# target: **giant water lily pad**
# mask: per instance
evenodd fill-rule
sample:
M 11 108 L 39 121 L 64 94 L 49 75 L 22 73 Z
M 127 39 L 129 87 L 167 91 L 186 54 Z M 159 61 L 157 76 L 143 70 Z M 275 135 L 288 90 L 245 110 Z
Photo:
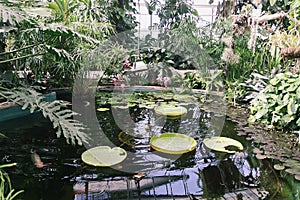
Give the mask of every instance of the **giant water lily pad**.
M 104 112 L 110 110 L 109 108 L 101 107 L 102 108 L 98 108 L 97 111 Z
M 155 136 L 150 139 L 150 146 L 154 149 L 161 152 L 171 154 L 181 154 L 189 152 L 195 149 L 197 144 L 197 142 L 192 138 L 186 135 L 181 134 L 177 133 L 165 133 L 159 136 Z
M 89 149 L 82 153 L 81 157 L 83 161 L 84 162 L 89 165 L 95 166 L 106 167 L 112 166 L 121 162 L 127 157 L 127 152 L 123 149 L 119 147 L 115 147 L 111 148 L 108 146 L 99 146 L 97 147 L 96 147 Z
M 165 116 L 172 118 L 180 117 L 181 116 L 187 113 L 187 109 L 186 108 L 181 106 L 166 105 L 162 105 L 160 106 L 154 108 L 154 109 L 157 114 Z
M 223 152 L 230 153 L 234 153 L 237 151 L 234 151 L 226 149 L 226 148 L 231 147 L 235 147 L 240 150 L 243 150 L 243 146 L 239 141 L 229 138 L 225 137 L 221 137 L 217 136 L 216 137 L 206 138 L 203 142 L 206 147 L 213 150 Z

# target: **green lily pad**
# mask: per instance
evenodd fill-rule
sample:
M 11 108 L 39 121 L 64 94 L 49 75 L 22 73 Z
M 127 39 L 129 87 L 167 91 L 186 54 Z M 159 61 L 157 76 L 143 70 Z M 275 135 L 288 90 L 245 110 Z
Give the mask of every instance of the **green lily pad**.
M 154 108 L 156 106 L 154 105 L 147 105 L 143 104 L 138 106 L 141 108 L 144 108 L 149 109 L 149 110 Z
M 255 155 L 257 159 L 262 160 L 266 159 L 268 157 L 265 155 L 261 154 L 257 154 Z
M 192 151 L 196 148 L 197 142 L 192 138 L 186 135 L 177 133 L 165 133 L 159 136 L 155 136 L 150 139 L 150 146 L 154 149 L 161 152 L 171 154 L 181 154 L 186 153 Z
M 155 108 L 156 104 L 155 106 L 155 102 L 149 101 L 145 102 L 144 102 L 139 105 L 140 108 L 152 109 Z
M 186 114 L 187 113 L 187 109 L 184 107 L 180 106 L 164 105 L 160 105 L 162 106 L 155 107 L 154 110 L 157 114 L 162 115 L 169 117 L 179 117 Z
M 114 105 L 113 108 L 124 109 L 128 109 L 130 107 L 127 105 Z
M 129 108 L 130 107 L 135 107 L 136 105 L 137 104 L 131 102 L 127 104 Z
M 175 94 L 173 98 L 178 101 L 188 102 L 192 102 L 190 101 L 195 100 L 193 96 L 189 94 Z
M 89 149 L 82 153 L 81 157 L 83 161 L 84 162 L 89 165 L 103 167 L 107 167 L 115 165 L 123 161 L 127 156 L 127 152 L 123 149 L 119 147 L 114 147 L 112 148 L 108 146 L 100 146 Z
M 235 153 L 236 151 L 226 149 L 226 148 L 234 146 L 235 147 L 239 149 L 239 150 L 243 150 L 243 146 L 239 141 L 229 138 L 225 137 L 221 137 L 217 136 L 216 137 L 206 138 L 203 142 L 206 147 L 213 150 L 222 152 L 231 153 Z
M 285 169 L 285 166 L 280 164 L 275 164 L 274 167 L 274 169 L 280 171 Z
M 289 168 L 289 169 L 284 170 L 288 173 L 296 175 L 300 175 L 300 170 L 298 169 Z
M 299 163 L 298 161 L 289 159 L 287 160 L 282 164 L 285 165 L 287 167 L 296 168 L 300 168 Z
M 99 108 L 96 110 L 102 112 L 110 110 L 109 108 Z

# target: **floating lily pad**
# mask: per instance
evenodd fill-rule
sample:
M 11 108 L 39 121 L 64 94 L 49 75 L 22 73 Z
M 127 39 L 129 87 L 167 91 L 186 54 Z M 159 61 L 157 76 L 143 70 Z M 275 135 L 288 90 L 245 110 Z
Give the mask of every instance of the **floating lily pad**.
M 108 146 L 99 146 L 97 147 L 96 147 L 89 149 L 82 153 L 81 157 L 83 161 L 84 162 L 89 165 L 95 166 L 106 167 L 112 166 L 121 162 L 127 157 L 127 152 L 123 149 L 119 147 L 115 147 L 111 148 Z
M 171 154 L 181 154 L 186 153 L 192 151 L 196 148 L 197 142 L 192 138 L 186 135 L 181 134 L 177 133 L 165 133 L 159 136 L 155 136 L 150 139 L 150 146 L 154 149 L 161 152 Z
M 140 108 L 144 108 L 151 109 L 155 108 L 156 104 L 155 106 L 155 102 L 149 101 L 148 102 L 144 102 L 139 105 Z
M 163 105 L 159 106 L 154 108 L 154 109 L 157 114 L 162 115 L 173 118 L 175 117 L 179 117 L 186 114 L 187 113 L 187 109 L 185 107 L 179 106 L 166 105 Z
M 130 107 L 127 105 L 114 105 L 113 108 L 124 109 L 128 109 Z
M 175 94 L 173 98 L 178 101 L 189 102 L 195 101 L 195 99 L 192 95 L 188 94 Z
M 130 107 L 135 107 L 136 105 L 136 103 L 133 103 L 131 102 L 127 104 L 129 108 Z
M 263 151 L 257 148 L 254 148 L 253 151 L 253 153 L 258 154 L 264 153 L 263 152 Z
M 266 159 L 268 157 L 262 154 L 256 154 L 256 158 L 260 160 Z
M 296 180 L 300 181 L 300 175 L 296 175 L 294 176 Z
M 126 144 L 130 146 L 134 146 L 140 143 L 139 140 L 141 138 L 138 138 L 132 135 L 126 133 L 122 131 L 118 134 L 118 139 L 124 144 Z
M 300 170 L 300 166 L 298 161 L 290 159 L 286 160 L 283 164 L 288 167 L 297 168 L 299 168 Z
M 235 147 L 239 150 L 243 150 L 243 146 L 239 141 L 229 138 L 225 137 L 221 137 L 215 136 L 217 137 L 205 138 L 203 142 L 206 147 L 213 150 L 222 152 L 231 153 L 235 153 L 236 151 L 226 149 L 226 148 L 231 147 Z
M 274 167 L 274 169 L 280 171 L 285 169 L 285 166 L 280 164 L 275 164 Z
M 150 109 L 154 109 L 155 107 L 155 105 L 147 105 L 143 108 Z
M 102 112 L 110 110 L 109 108 L 99 108 L 96 110 Z
M 179 106 L 179 102 L 175 101 L 169 101 L 167 102 L 161 102 L 161 106 L 166 106 L 169 107 L 167 106 L 171 107 L 175 107 Z
M 288 168 L 290 169 L 286 169 L 285 171 L 291 174 L 298 175 L 300 175 L 300 170 L 298 169 Z

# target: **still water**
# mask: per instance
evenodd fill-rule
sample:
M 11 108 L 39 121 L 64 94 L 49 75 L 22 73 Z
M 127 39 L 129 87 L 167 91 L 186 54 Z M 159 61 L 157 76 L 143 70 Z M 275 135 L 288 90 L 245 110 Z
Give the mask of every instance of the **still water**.
M 122 147 L 129 153 L 125 161 L 111 168 L 105 167 L 92 167 L 85 164 L 81 161 L 81 154 L 87 149 L 83 146 L 73 146 L 66 143 L 64 138 L 57 138 L 52 125 L 39 114 L 34 114 L 27 117 L 0 123 L 0 132 L 5 134 L 9 138 L 0 138 L 1 147 L 0 152 L 1 163 L 17 163 L 17 166 L 6 170 L 10 175 L 13 186 L 16 190 L 25 190 L 18 199 L 33 200 L 105 199 L 193 199 L 206 198 L 211 199 L 220 197 L 238 199 L 267 199 L 271 197 L 279 199 L 298 199 L 295 187 L 290 185 L 289 179 L 283 179 L 278 172 L 272 171 L 272 160 L 258 160 L 252 152 L 255 143 L 237 135 L 236 123 L 226 119 L 221 131 L 218 135 L 235 139 L 243 144 L 244 150 L 235 154 L 221 153 L 210 151 L 201 143 L 205 138 L 218 134 L 211 121 L 212 117 L 221 117 L 211 112 L 205 111 L 198 105 L 184 104 L 188 111 L 186 115 L 177 119 L 168 119 L 161 116 L 157 116 L 152 108 L 141 107 L 134 105 L 125 108 L 129 111 L 131 123 L 125 123 L 128 119 L 124 118 L 124 124 L 131 124 L 120 128 L 115 119 L 124 112 L 124 107 L 120 106 L 112 107 L 107 105 L 107 111 L 97 111 L 97 118 L 104 133 L 114 146 Z M 197 146 L 195 150 L 180 157 L 157 152 L 150 148 L 149 141 L 152 136 L 161 134 L 165 132 L 178 132 L 194 138 L 197 142 Z M 44 167 L 38 167 L 34 161 L 36 155 L 41 159 Z M 273 191 L 277 183 L 280 184 L 280 191 Z M 100 140 L 98 145 L 103 145 Z

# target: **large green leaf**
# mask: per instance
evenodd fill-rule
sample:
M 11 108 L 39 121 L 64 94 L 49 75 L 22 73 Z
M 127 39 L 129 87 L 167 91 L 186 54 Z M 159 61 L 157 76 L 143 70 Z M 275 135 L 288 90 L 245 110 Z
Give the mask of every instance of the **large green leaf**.
M 298 85 L 294 83 L 295 84 L 291 84 L 286 90 L 289 92 L 293 92 L 297 89 Z
M 268 113 L 268 109 L 266 108 L 258 110 L 256 114 L 255 115 L 255 119 L 257 119 L 257 120 L 261 118 Z
M 296 116 L 287 114 L 283 116 L 281 120 L 286 124 L 281 124 L 284 125 L 285 125 L 289 123 L 296 118 L 294 117 Z
M 300 86 L 299 86 L 296 91 L 296 93 L 299 99 L 300 97 Z
M 165 104 L 162 105 L 154 108 L 154 109 L 157 114 L 162 115 L 169 117 L 179 117 L 187 113 L 187 109 L 184 107 L 180 106 L 176 106 Z
M 203 144 L 208 148 L 217 151 L 229 153 L 234 153 L 237 151 L 233 151 L 226 149 L 226 147 L 233 146 L 240 150 L 243 150 L 243 145 L 238 141 L 231 138 L 215 136 L 215 137 L 208 138 L 204 139 Z
M 103 167 L 107 167 L 115 165 L 123 161 L 127 156 L 127 152 L 123 149 L 119 147 L 114 147 L 112 148 L 108 146 L 100 146 L 89 149 L 82 153 L 81 157 L 83 161 L 84 162 L 89 165 Z
M 298 108 L 298 104 L 296 104 L 294 99 L 291 99 L 288 105 L 287 106 L 287 111 L 289 115 L 297 114 L 296 113 Z
M 189 152 L 195 149 L 197 144 L 197 142 L 192 138 L 186 135 L 181 134 L 177 133 L 165 133 L 159 136 L 155 136 L 150 139 L 150 146 L 154 149 L 161 152 L 171 154 L 181 154 Z
M 300 117 L 296 122 L 297 125 L 300 126 Z

